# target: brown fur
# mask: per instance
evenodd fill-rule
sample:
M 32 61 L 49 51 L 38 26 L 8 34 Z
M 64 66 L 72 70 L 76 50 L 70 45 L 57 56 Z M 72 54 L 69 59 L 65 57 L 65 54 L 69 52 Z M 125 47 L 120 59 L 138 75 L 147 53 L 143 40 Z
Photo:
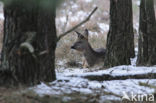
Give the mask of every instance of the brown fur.
M 100 62 L 104 62 L 105 55 L 106 53 L 106 49 L 103 48 L 93 49 L 88 41 L 88 31 L 87 28 L 83 34 L 82 34 L 78 32 L 76 32 L 78 36 L 77 40 L 71 48 L 81 52 L 83 53 L 85 60 L 85 62 L 83 62 L 83 66 L 84 68 L 88 66 L 91 67 L 95 65 L 95 64 L 99 64 Z

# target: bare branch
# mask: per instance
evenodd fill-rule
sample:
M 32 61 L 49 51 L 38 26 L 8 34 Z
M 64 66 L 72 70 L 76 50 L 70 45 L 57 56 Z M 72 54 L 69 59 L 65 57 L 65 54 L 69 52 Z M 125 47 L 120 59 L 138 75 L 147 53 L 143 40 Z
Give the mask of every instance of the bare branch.
M 88 17 L 78 24 L 76 25 L 72 28 L 65 32 L 59 35 L 58 39 L 56 40 L 58 41 L 63 37 L 67 35 L 67 34 L 71 32 L 80 26 L 85 23 L 89 20 L 90 20 L 90 19 L 93 14 L 97 9 L 99 7 L 95 7 L 91 13 L 90 13 Z

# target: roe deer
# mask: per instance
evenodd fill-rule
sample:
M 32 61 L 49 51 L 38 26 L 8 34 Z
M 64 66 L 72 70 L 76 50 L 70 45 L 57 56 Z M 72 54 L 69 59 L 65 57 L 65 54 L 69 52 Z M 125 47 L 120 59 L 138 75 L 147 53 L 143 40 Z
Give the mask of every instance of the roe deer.
M 83 68 L 85 68 L 87 66 L 91 67 L 95 65 L 96 64 L 100 64 L 98 63 L 104 62 L 105 55 L 106 53 L 106 49 L 103 48 L 93 49 L 88 41 L 88 30 L 86 29 L 83 34 L 80 33 L 76 31 L 78 38 L 77 36 L 77 41 L 75 42 L 73 46 L 71 46 L 71 49 L 74 49 L 83 53 L 85 60 L 85 62 L 83 62 Z M 87 65 L 86 63 L 87 61 Z

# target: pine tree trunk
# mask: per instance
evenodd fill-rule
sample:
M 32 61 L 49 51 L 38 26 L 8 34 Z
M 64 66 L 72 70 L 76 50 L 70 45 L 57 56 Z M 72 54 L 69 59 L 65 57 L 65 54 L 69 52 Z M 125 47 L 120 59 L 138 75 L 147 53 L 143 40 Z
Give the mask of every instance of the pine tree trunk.
M 4 22 L 4 35 L 2 53 L 2 67 L 0 71 L 0 85 L 16 85 L 20 84 L 31 85 L 39 83 L 41 81 L 50 81 L 55 80 L 55 62 L 54 64 L 55 58 L 56 37 L 55 18 L 55 10 L 54 8 L 49 10 L 44 9 L 43 7 L 39 7 L 38 3 L 40 3 L 35 0 L 25 0 L 21 1 L 17 0 L 13 0 L 8 3 L 5 3 L 4 8 L 5 21 Z M 55 7 L 55 4 L 51 5 L 51 6 Z
M 156 63 L 156 28 L 155 17 L 154 8 L 154 4 L 153 0 L 141 0 L 140 11 L 140 19 L 139 26 L 140 24 L 139 31 L 139 44 L 138 51 L 139 49 L 138 54 L 137 65 L 155 65 Z
M 129 65 L 130 63 L 130 58 L 133 57 L 134 57 L 134 37 L 133 30 L 132 13 L 132 1 L 130 0 L 110 0 L 110 29 L 107 38 L 107 51 L 105 60 L 104 65 L 106 67 L 110 67 L 120 65 Z

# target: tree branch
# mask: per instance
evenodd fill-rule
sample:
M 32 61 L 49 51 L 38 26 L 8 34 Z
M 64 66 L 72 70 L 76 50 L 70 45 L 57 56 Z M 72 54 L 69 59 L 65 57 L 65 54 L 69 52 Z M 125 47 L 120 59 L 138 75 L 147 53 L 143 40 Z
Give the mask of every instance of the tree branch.
M 99 7 L 95 7 L 91 13 L 90 13 L 88 17 L 78 24 L 72 28 L 65 32 L 59 35 L 58 39 L 57 37 L 57 42 L 63 37 L 67 35 L 67 34 L 71 32 L 80 26 L 85 23 L 89 20 L 90 20 L 90 19 L 93 14 L 97 9 Z
M 156 73 L 148 73 L 140 74 L 136 74 L 130 75 L 132 74 L 126 75 L 119 75 L 115 76 L 110 74 L 106 74 L 104 73 L 99 75 L 95 75 L 89 74 L 91 75 L 86 75 L 82 76 L 84 75 L 80 76 L 80 77 L 90 80 L 103 81 L 118 80 L 135 79 L 155 79 L 156 77 Z M 69 74 L 69 77 L 79 77 L 79 75 L 72 75 L 70 76 Z

